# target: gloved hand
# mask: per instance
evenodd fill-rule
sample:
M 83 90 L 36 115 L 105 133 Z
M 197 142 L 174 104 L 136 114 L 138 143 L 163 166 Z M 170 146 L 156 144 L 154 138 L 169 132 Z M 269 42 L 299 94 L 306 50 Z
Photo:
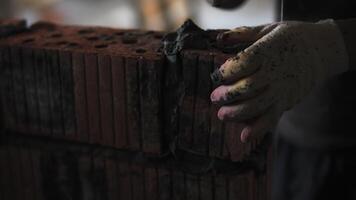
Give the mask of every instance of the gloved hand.
M 254 42 L 253 44 L 235 57 L 229 59 L 216 71 L 212 75 L 212 80 L 223 84 L 214 90 L 211 95 L 211 102 L 222 105 L 218 113 L 219 120 L 235 120 L 239 123 L 243 123 L 245 127 L 241 133 L 241 141 L 245 142 L 254 137 L 259 136 L 274 128 L 283 112 L 290 109 L 299 102 L 317 85 L 332 76 L 346 71 L 348 66 L 348 59 L 342 35 L 333 20 L 327 20 L 316 23 L 290 22 L 282 22 L 256 27 L 242 27 L 220 34 L 217 39 L 223 44 L 228 44 L 242 42 Z

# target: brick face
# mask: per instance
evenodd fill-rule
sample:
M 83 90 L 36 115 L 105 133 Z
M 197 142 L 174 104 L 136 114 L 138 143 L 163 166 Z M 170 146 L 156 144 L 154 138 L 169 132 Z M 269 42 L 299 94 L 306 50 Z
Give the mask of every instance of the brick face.
M 240 127 L 233 123 L 223 123 L 217 117 L 218 106 L 210 104 L 210 93 L 215 87 L 210 80 L 210 73 L 221 65 L 232 54 L 226 54 L 216 49 L 208 50 L 185 50 L 181 52 L 179 63 L 171 64 L 160 51 L 162 33 L 150 31 L 124 30 L 94 27 L 62 26 L 44 23 L 31 26 L 31 31 L 22 32 L 14 31 L 5 36 L 0 34 L 1 100 L 2 135 L 11 138 L 0 145 L 0 161 L 6 165 L 0 167 L 0 184 L 9 183 L 9 190 L 0 190 L 1 199 L 12 199 L 26 196 L 30 199 L 62 199 L 67 196 L 76 199 L 174 199 L 244 199 L 259 200 L 266 199 L 267 185 L 270 175 L 269 167 L 267 175 L 257 176 L 251 168 L 249 172 L 236 174 L 220 173 L 228 170 L 220 169 L 214 173 L 210 166 L 219 166 L 210 161 L 215 159 L 224 166 L 233 166 L 237 163 L 245 163 L 255 151 L 261 149 L 263 141 L 259 139 L 248 144 L 242 144 L 239 139 Z M 22 142 L 26 143 L 25 147 L 19 144 L 17 138 Z M 53 141 L 55 148 L 47 147 Z M 0 33 L 4 26 L 0 20 Z

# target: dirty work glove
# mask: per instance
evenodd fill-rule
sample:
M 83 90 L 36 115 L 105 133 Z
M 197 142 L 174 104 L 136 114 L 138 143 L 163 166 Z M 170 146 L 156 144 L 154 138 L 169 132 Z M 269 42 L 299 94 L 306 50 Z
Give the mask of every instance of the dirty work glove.
M 235 57 L 229 59 L 216 71 L 212 75 L 212 79 L 219 84 L 224 84 L 214 90 L 211 95 L 211 101 L 222 106 L 217 113 L 220 120 L 234 120 L 239 123 L 243 123 L 245 127 L 241 133 L 241 141 L 245 142 L 252 138 L 261 135 L 274 128 L 283 112 L 290 109 L 299 102 L 317 85 L 332 76 L 346 71 L 348 64 L 348 59 L 342 35 L 333 20 L 327 20 L 316 23 L 290 22 L 282 22 L 256 27 L 242 27 L 220 34 L 217 39 L 223 44 L 255 42 Z

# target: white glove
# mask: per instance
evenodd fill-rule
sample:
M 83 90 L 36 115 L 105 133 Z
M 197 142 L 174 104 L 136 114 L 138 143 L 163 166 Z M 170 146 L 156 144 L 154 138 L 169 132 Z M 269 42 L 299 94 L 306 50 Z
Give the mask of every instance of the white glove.
M 332 76 L 346 71 L 348 67 L 348 58 L 342 35 L 333 20 L 328 20 L 315 23 L 291 22 L 283 22 L 255 27 L 242 27 L 224 33 L 217 38 L 223 43 L 240 42 L 256 42 L 235 57 L 229 59 L 211 76 L 224 84 L 215 89 L 211 95 L 212 102 L 222 105 L 217 116 L 222 120 L 235 120 L 246 125 L 241 134 L 241 139 L 243 143 L 254 137 L 261 135 L 274 128 L 283 112 L 290 109 L 299 102 L 317 85 Z

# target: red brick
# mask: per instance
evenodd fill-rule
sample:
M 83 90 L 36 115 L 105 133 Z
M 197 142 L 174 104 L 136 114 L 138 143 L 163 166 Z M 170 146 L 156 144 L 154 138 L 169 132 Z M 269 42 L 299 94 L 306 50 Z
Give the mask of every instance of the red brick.
M 194 113 L 196 97 L 195 98 L 196 92 L 196 83 L 198 56 L 195 54 L 184 53 L 182 60 L 182 71 L 185 89 L 185 93 L 183 101 L 180 107 L 180 114 L 179 137 L 179 147 L 186 149 L 190 149 L 192 145 L 193 141 L 193 131 Z
M 119 148 L 127 148 L 128 144 L 127 126 L 126 111 L 126 100 L 125 69 L 125 65 L 123 57 L 113 56 L 112 59 L 112 79 L 113 101 L 114 120 L 115 140 L 115 146 Z
M 213 195 L 214 185 L 212 185 L 213 181 L 213 177 L 210 174 L 206 175 L 200 176 L 200 185 L 199 183 L 200 189 L 200 199 L 208 200 L 212 200 L 214 199 Z
M 47 71 L 48 71 L 46 62 L 45 51 L 42 49 L 34 49 L 33 53 L 34 57 L 34 68 L 35 76 L 34 74 L 36 89 L 35 87 L 36 95 L 37 93 L 36 99 L 38 106 L 38 110 L 39 114 L 38 119 L 39 132 L 38 133 L 42 135 L 47 135 L 47 136 L 51 134 L 50 113 L 49 99 L 49 95 L 48 90 L 49 92 L 48 83 L 48 75 Z
M 63 120 L 64 116 L 63 117 L 62 100 L 62 95 L 60 73 L 59 56 L 58 51 L 54 50 L 46 50 L 46 55 L 48 66 L 48 77 L 49 99 L 49 104 L 51 117 L 51 127 L 52 137 L 56 138 L 59 137 L 64 137 L 64 128 L 63 124 L 64 124 Z M 27 75 L 29 80 L 29 84 L 33 83 L 31 77 L 32 79 L 31 69 L 33 72 L 33 67 L 31 57 L 31 52 L 30 48 L 25 48 L 28 52 L 28 61 L 24 64 L 28 64 L 26 68 L 28 69 Z M 33 97 L 36 91 L 32 90 L 33 91 L 29 91 L 28 99 L 29 97 L 29 105 L 31 105 L 33 112 L 35 113 L 36 109 L 38 110 L 36 106 L 35 100 Z M 35 115 L 31 118 L 35 118 L 36 114 L 32 114 Z
M 99 98 L 98 75 L 97 56 L 94 54 L 86 54 L 85 57 L 85 63 L 86 69 L 85 67 L 86 79 L 86 88 L 88 111 L 89 134 L 89 138 L 91 143 L 97 143 L 101 142 L 102 137 L 101 134 L 100 121 Z
M 22 200 L 24 197 L 22 192 L 19 192 L 19 188 L 23 188 L 21 165 L 21 162 L 18 148 L 14 146 L 9 146 L 8 157 L 8 161 L 10 170 L 9 171 L 10 175 L 9 180 L 9 188 L 11 192 L 12 199 L 17 200 Z
M 158 180 L 157 169 L 152 167 L 149 167 L 144 169 L 145 177 L 145 195 L 147 199 L 157 200 L 159 191 L 158 190 Z
M 23 199 L 30 200 L 35 200 L 35 188 L 33 183 L 34 179 L 33 175 L 33 171 L 31 163 L 31 152 L 27 150 L 29 149 L 20 148 L 19 151 L 21 160 L 21 164 L 22 180 L 24 187 L 23 185 L 22 190 L 23 195 L 25 198 Z
M 217 116 L 218 111 L 221 107 L 215 104 L 211 104 L 211 110 L 210 114 L 211 118 L 210 117 L 211 122 L 210 133 L 209 154 L 209 156 L 222 158 L 224 138 L 223 136 L 224 134 L 224 124 Z M 223 62 L 221 58 L 217 56 L 214 56 L 214 66 L 213 68 L 214 70 L 219 68 Z M 216 88 L 218 86 L 212 85 L 212 90 Z
M 99 88 L 100 116 L 102 139 L 103 144 L 113 146 L 115 141 L 114 142 L 113 117 L 113 105 L 112 82 L 111 58 L 107 55 L 98 55 L 98 64 Z
M 171 199 L 171 177 L 170 172 L 168 169 L 162 168 L 158 168 L 158 178 L 159 182 L 158 186 L 159 190 L 159 200 L 166 200 Z
M 62 103 L 63 115 L 64 129 L 65 135 L 66 137 L 75 139 L 76 138 L 75 134 L 76 130 L 75 117 L 74 102 L 73 79 L 73 75 L 72 62 L 71 53 L 68 51 L 59 51 L 59 55 L 60 75 L 61 79 L 60 80 L 61 84 L 62 96 Z
M 3 71 L 1 80 L 3 81 L 2 88 L 3 86 L 3 108 L 2 113 L 3 111 L 4 128 L 12 130 L 16 129 L 17 118 L 16 117 L 17 115 L 15 101 L 15 95 L 14 91 L 13 78 L 12 80 L 13 75 L 11 65 L 10 52 L 8 47 L 7 46 L 3 46 L 1 47 L 2 51 L 2 63 Z
M 84 54 L 75 52 L 72 54 L 73 68 L 74 91 L 75 103 L 75 107 L 77 134 L 78 140 L 84 142 L 88 142 L 89 140 L 88 131 L 88 120 L 87 118 L 88 114 L 87 109 L 86 86 L 85 67 Z
M 27 119 L 27 113 L 24 93 L 25 95 L 25 87 L 23 77 L 22 61 L 21 50 L 19 47 L 13 46 L 14 47 L 10 47 L 10 59 L 12 71 L 13 84 L 15 103 L 16 109 L 15 107 L 17 118 L 17 129 L 21 130 L 21 132 L 23 132 L 27 131 L 27 128 L 25 124 Z
M 43 200 L 45 199 L 44 195 L 43 186 L 42 180 L 43 180 L 42 174 L 41 163 L 41 157 L 42 152 L 40 150 L 34 149 L 32 149 L 30 150 L 31 154 L 31 161 L 33 172 L 33 176 L 34 178 L 33 183 L 35 188 L 36 200 Z
M 140 59 L 139 62 L 139 71 L 140 93 L 140 101 L 141 125 L 142 141 L 143 151 L 148 153 L 159 154 L 161 150 L 161 144 L 164 142 L 160 140 L 162 135 L 162 129 L 161 116 L 163 111 L 161 109 L 162 100 L 161 99 L 161 83 L 163 78 L 162 75 L 163 61 L 151 61 Z
M 200 177 L 198 175 L 194 175 L 187 173 L 186 174 L 186 180 L 185 178 L 186 183 L 186 187 L 187 199 L 195 200 L 199 200 L 199 187 Z
M 172 199 L 174 200 L 178 200 L 185 199 L 186 195 L 186 188 L 187 190 L 185 183 L 185 176 L 183 172 L 181 171 L 176 170 L 172 170 Z
M 117 200 L 119 195 L 117 185 L 118 187 L 118 177 L 117 173 L 115 160 L 110 159 L 106 158 L 108 159 L 105 159 L 105 167 L 107 184 L 108 200 Z
M 9 172 L 10 168 L 8 160 L 8 150 L 5 146 L 1 146 L 0 149 L 0 194 L 1 199 L 10 199 L 10 191 L 9 184 L 8 180 L 10 179 L 10 174 Z
M 138 60 L 131 58 L 127 58 L 125 67 L 126 87 L 127 122 L 127 131 L 129 142 L 129 148 L 132 150 L 141 150 L 141 141 L 142 139 L 140 127 L 141 123 L 140 118 L 140 98 L 139 93 L 140 89 L 138 78 L 139 74 L 138 69 Z
M 144 173 L 143 166 L 135 164 L 131 164 L 131 172 L 130 172 L 132 176 L 131 175 L 132 185 L 132 200 L 141 200 L 145 198 L 144 193 L 145 195 L 144 186 Z
M 132 199 L 132 182 L 130 170 L 128 163 L 124 162 L 120 162 L 122 163 L 119 163 L 119 180 L 120 198 L 118 199 L 127 200 Z
M 229 176 L 229 196 L 228 194 L 229 200 L 244 199 L 252 199 L 250 195 L 251 195 L 251 191 L 254 186 L 254 185 L 251 184 L 248 177 L 254 174 L 246 173 L 246 174 L 240 175 L 233 175 Z
M 105 168 L 105 162 L 103 156 L 99 154 L 100 155 L 95 155 L 95 153 L 93 153 L 92 161 L 93 163 L 92 173 L 90 176 L 92 177 L 93 183 L 92 181 L 94 194 L 95 199 L 107 199 L 108 195 L 107 187 L 108 185 L 107 178 L 106 174 L 107 172 Z
M 81 185 L 82 197 L 84 199 L 88 199 L 93 198 L 94 194 L 94 191 L 92 181 L 92 162 L 91 155 L 83 155 L 78 158 L 78 169 L 79 177 Z
M 193 141 L 192 150 L 196 152 L 203 155 L 209 155 L 209 140 L 211 123 L 210 118 L 210 107 L 211 103 L 210 98 L 210 94 L 212 86 L 211 85 L 210 74 L 213 68 L 213 57 L 209 55 L 200 55 L 198 59 L 198 71 L 196 79 L 197 79 L 195 106 L 194 112 L 195 112 L 194 120 L 193 133 L 193 137 L 194 137 Z

